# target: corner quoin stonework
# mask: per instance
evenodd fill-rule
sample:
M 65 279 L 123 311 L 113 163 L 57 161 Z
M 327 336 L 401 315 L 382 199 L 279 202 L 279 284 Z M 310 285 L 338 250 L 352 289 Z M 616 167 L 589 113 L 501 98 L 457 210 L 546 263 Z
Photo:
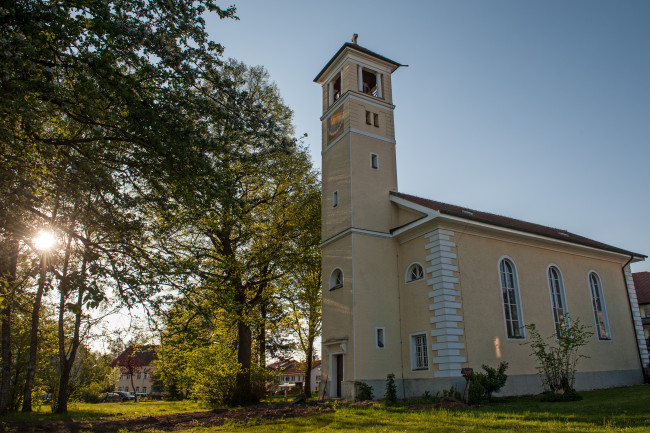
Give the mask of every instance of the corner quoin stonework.
M 432 340 L 432 350 L 438 354 L 433 357 L 434 377 L 461 377 L 461 364 L 466 362 L 462 312 L 461 293 L 459 289 L 459 280 L 458 267 L 452 263 L 457 257 L 455 243 L 451 240 L 454 235 L 453 231 L 438 228 L 424 235 L 428 242 L 425 246 L 429 253 L 425 258 L 429 265 L 425 271 L 432 276 L 426 282 L 432 289 L 427 296 L 434 301 L 428 306 L 432 314 L 430 321 L 433 328 L 431 332 Z

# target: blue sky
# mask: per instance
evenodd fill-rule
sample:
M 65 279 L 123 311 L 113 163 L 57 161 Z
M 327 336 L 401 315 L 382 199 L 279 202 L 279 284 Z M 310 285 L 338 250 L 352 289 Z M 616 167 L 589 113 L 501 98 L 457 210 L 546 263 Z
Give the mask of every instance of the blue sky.
M 293 109 L 297 136 L 306 133 L 315 167 L 320 167 L 320 140 L 321 88 L 311 81 L 342 44 L 358 32 L 360 45 L 410 67 L 398 69 L 393 75 L 399 191 L 559 228 L 650 256 L 650 14 L 650 1 L 405 1 L 270 1 L 254 0 L 235 3 L 240 21 L 221 21 L 213 16 L 207 17 L 209 36 L 226 47 L 225 55 L 252 65 L 265 65 L 287 104 Z M 650 261 L 632 265 L 633 272 L 650 271 Z

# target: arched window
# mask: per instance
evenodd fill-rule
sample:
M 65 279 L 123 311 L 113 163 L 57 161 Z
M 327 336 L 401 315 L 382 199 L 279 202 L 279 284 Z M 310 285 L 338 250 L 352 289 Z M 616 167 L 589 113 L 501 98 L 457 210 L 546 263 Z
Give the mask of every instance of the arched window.
M 413 263 L 407 268 L 406 277 L 406 282 L 410 282 L 420 280 L 424 278 L 424 271 L 422 266 L 418 263 Z
M 560 337 L 565 327 L 565 321 L 567 312 L 565 292 L 561 273 L 559 269 L 553 265 L 548 268 L 548 278 L 552 310 L 556 333 L 557 336 Z
M 499 264 L 500 282 L 506 332 L 507 338 L 516 339 L 525 338 L 523 318 L 521 310 L 521 303 L 516 270 L 514 263 L 507 259 L 502 259 Z
M 599 340 L 610 340 L 611 338 L 605 304 L 600 277 L 594 272 L 590 272 L 588 276 L 595 322 Z
M 343 274 L 340 268 L 335 268 L 330 277 L 330 290 L 338 289 L 343 287 Z

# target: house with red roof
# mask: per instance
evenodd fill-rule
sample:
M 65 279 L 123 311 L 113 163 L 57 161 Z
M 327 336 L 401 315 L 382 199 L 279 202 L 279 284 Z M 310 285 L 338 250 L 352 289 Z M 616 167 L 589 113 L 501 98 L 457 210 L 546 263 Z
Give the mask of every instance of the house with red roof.
M 356 38 L 342 46 L 313 80 L 322 86 L 322 218 L 321 237 L 323 288 L 322 305 L 322 387 L 325 397 L 354 399 L 358 381 L 372 386 L 375 395 L 383 395 L 387 375 L 393 373 L 400 397 L 419 396 L 455 387 L 462 390 L 466 384 L 460 369 L 509 362 L 508 379 L 501 395 L 538 393 L 543 390 L 529 346 L 529 325 L 534 324 L 542 336 L 559 335 L 578 318 L 593 334 L 581 353 L 574 387 L 583 390 L 643 383 L 649 357 L 630 264 L 648 258 L 643 254 L 593 240 L 564 229 L 550 227 L 400 192 L 397 184 L 395 125 L 392 76 L 403 65 L 357 44 Z M 448 182 L 462 182 L 464 161 L 458 160 L 458 176 Z M 430 161 L 431 170 L 436 170 L 437 161 Z M 427 174 L 422 172 L 422 183 L 427 182 Z M 402 146 L 415 151 L 412 143 Z
M 125 391 L 144 396 L 148 396 L 153 392 L 158 392 L 160 395 L 160 390 L 154 390 L 152 375 L 155 370 L 153 363 L 157 358 L 156 351 L 158 346 L 154 345 L 146 345 L 138 346 L 130 345 L 116 358 L 112 365 L 119 368 L 120 372 L 119 378 L 116 384 L 116 391 Z
M 650 348 L 650 272 L 646 271 L 632 274 L 638 302 L 644 333 L 648 348 Z
M 280 380 L 276 392 L 290 390 L 298 386 L 302 386 L 305 382 L 305 363 L 294 360 L 283 360 L 268 365 L 267 368 L 271 370 L 277 370 L 280 374 Z M 312 362 L 311 375 L 311 391 L 312 393 L 316 391 L 320 378 L 320 370 L 321 360 L 315 360 Z

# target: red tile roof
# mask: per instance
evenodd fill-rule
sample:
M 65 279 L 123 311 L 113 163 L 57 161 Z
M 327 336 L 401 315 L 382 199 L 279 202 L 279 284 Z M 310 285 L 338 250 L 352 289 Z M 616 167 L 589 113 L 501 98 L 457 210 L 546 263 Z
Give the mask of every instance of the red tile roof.
M 435 201 L 407 194 L 396 192 L 391 192 L 391 195 L 439 212 L 448 215 L 492 225 L 520 231 L 577 244 L 636 257 L 647 258 L 644 255 L 632 252 L 612 246 L 577 235 L 564 230 L 545 226 L 511 218 Z
M 125 366 L 130 364 L 134 366 L 148 366 L 157 358 L 156 353 L 157 345 L 145 345 L 143 346 L 129 346 L 113 361 L 112 366 Z
M 280 361 L 272 363 L 267 366 L 268 369 L 277 370 L 284 374 L 288 374 L 303 373 L 305 363 L 294 360 L 287 360 L 285 361 Z M 316 360 L 312 362 L 312 369 L 316 368 L 321 364 L 321 360 Z
M 650 272 L 645 271 L 632 274 L 635 287 L 637 295 L 638 304 L 650 304 Z

